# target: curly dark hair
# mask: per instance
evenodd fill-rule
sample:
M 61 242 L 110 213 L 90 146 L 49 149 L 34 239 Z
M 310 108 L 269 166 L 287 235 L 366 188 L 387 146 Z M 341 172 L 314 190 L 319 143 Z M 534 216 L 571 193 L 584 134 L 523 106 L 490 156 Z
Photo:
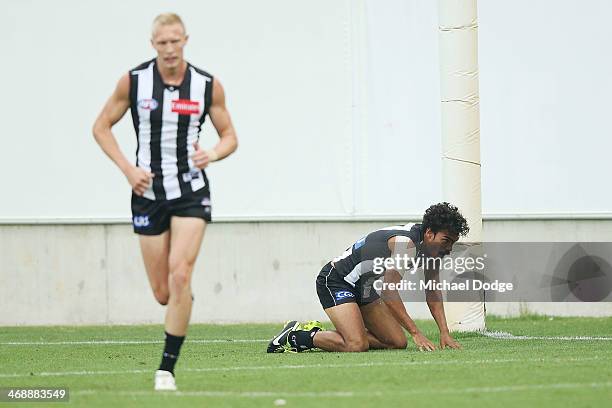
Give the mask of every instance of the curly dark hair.
M 425 211 L 422 222 L 423 232 L 429 228 L 435 233 L 445 230 L 458 235 L 463 236 L 467 235 L 469 231 L 469 227 L 466 220 L 459 211 L 457 207 L 447 202 L 444 202 L 432 205 Z

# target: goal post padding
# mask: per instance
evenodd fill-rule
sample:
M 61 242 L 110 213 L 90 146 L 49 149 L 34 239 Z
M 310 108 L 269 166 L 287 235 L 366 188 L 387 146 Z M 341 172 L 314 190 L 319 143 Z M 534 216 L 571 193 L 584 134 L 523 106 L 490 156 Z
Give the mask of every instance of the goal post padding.
M 482 221 L 481 198 L 479 97 L 477 0 L 438 0 L 441 113 L 443 199 L 459 207 L 469 224 L 471 233 L 464 240 L 479 244 L 482 240 Z M 447 323 L 451 331 L 472 331 L 485 329 L 485 302 L 446 302 L 445 307 Z

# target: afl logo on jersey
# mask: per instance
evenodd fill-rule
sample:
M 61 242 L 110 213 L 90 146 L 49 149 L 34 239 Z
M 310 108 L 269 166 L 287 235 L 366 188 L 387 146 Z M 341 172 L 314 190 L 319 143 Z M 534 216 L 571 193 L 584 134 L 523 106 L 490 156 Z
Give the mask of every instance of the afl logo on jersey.
M 154 99 L 140 99 L 142 100 L 138 100 L 138 108 L 145 110 L 153 111 L 153 110 L 157 109 L 158 105 L 158 102 Z

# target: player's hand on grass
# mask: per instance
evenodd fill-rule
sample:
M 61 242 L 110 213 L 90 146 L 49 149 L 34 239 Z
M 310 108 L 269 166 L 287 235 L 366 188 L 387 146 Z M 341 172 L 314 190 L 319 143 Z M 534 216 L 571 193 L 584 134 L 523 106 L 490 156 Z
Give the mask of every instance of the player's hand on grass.
M 126 176 L 133 190 L 137 195 L 142 196 L 150 185 L 151 181 L 154 176 L 155 175 L 141 168 L 134 166 L 132 166 L 127 172 Z
M 461 345 L 450 336 L 450 334 L 442 334 L 440 338 L 440 347 L 441 349 L 445 349 L 447 347 L 454 349 L 460 349 Z
M 417 347 L 420 351 L 434 351 L 436 348 L 434 344 L 425 336 L 420 332 L 417 333 L 413 335 L 412 336 L 414 341 Z

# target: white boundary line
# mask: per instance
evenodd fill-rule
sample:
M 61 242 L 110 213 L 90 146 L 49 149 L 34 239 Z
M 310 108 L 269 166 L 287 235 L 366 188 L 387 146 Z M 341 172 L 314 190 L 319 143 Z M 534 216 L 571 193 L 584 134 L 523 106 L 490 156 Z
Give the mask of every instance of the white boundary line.
M 163 344 L 164 340 L 92 340 L 88 341 L 44 341 L 22 342 L 16 341 L 0 342 L 0 345 L 7 346 L 20 346 L 35 345 L 39 346 L 68 345 L 134 345 Z M 510 333 L 501 331 L 494 331 L 492 332 L 486 331 L 481 333 L 484 337 L 506 340 L 552 340 L 575 341 L 612 341 L 612 337 L 598 336 L 532 336 L 514 335 Z M 256 343 L 267 342 L 270 340 L 264 339 L 188 339 L 189 343 L 197 344 L 232 343 Z
M 0 342 L 0 345 L 8 346 L 37 345 L 43 346 L 48 345 L 135 345 L 158 344 L 163 344 L 165 340 L 91 340 L 89 341 L 46 341 L 24 342 Z M 270 340 L 260 339 L 187 339 L 189 343 L 199 344 L 218 343 L 248 343 L 267 342 Z
M 234 391 L 180 391 L 160 394 L 154 391 L 113 391 L 81 390 L 70 392 L 71 396 L 104 394 L 109 393 L 122 396 L 158 396 L 162 395 L 166 397 L 231 397 L 246 398 L 269 397 L 373 397 L 381 397 L 391 395 L 438 394 L 494 393 L 514 392 L 538 390 L 592 388 L 605 388 L 612 387 L 612 382 L 595 382 L 593 383 L 568 383 L 534 384 L 516 385 L 489 387 L 473 387 L 463 388 L 395 390 L 389 391 L 352 391 L 316 392 L 252 391 L 248 392 Z
M 612 341 L 612 337 L 607 337 L 599 336 L 601 337 L 583 336 L 532 336 L 514 335 L 510 333 L 501 331 L 497 331 L 491 332 L 486 331 L 481 334 L 487 337 L 496 339 L 513 340 L 553 340 L 576 341 Z
M 314 369 L 374 367 L 401 366 L 453 365 L 524 363 L 532 362 L 545 363 L 560 363 L 577 362 L 599 360 L 608 360 L 599 356 L 592 357 L 568 358 L 557 358 L 547 359 L 537 358 L 528 360 L 522 359 L 502 359 L 460 360 L 408 361 L 396 362 L 373 362 L 338 364 L 311 364 L 289 365 L 241 366 L 196 368 L 182 368 L 181 372 L 219 372 L 242 371 L 276 370 L 287 369 Z M 76 371 L 42 372 L 33 374 L 27 373 L 0 374 L 0 378 L 48 377 L 69 376 L 119 375 L 124 374 L 148 374 L 152 375 L 153 370 L 147 369 L 134 370 L 98 371 Z

